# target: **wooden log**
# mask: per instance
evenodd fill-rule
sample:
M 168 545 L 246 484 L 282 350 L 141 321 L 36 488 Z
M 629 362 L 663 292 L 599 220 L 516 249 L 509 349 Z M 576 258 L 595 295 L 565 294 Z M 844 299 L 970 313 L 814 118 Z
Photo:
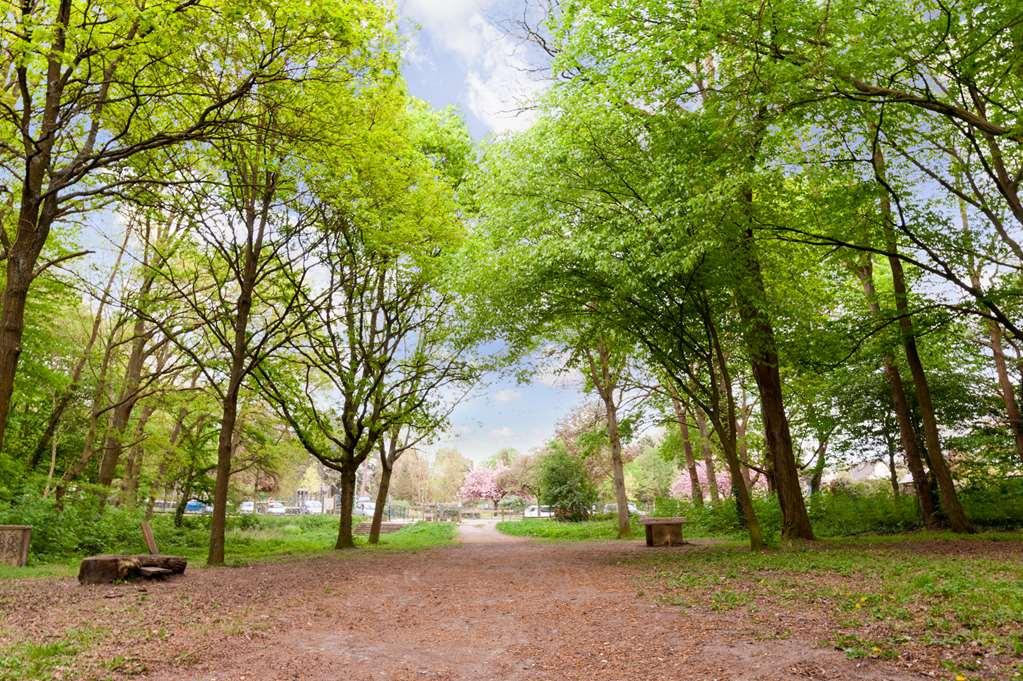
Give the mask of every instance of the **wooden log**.
M 187 566 L 187 559 L 183 557 L 164 555 L 139 555 L 133 556 L 138 562 L 141 567 L 151 567 L 160 568 L 168 570 L 173 574 L 183 574 Z
M 187 561 L 184 557 L 155 555 L 101 555 L 84 558 L 81 562 L 78 577 L 79 582 L 83 584 L 98 584 L 152 577 L 164 577 L 183 573 L 187 566 Z
M 154 534 L 148 522 L 144 521 L 141 524 L 141 528 L 146 545 L 149 553 L 155 555 L 159 554 L 159 550 L 155 538 Z

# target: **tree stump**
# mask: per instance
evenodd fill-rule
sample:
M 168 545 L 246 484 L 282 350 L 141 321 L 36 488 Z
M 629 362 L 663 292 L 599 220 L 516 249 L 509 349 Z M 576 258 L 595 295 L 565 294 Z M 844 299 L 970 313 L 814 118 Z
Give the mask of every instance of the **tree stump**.
M 139 579 L 163 578 L 177 574 L 183 574 L 188 562 L 184 557 L 156 555 L 101 555 L 84 558 L 81 562 L 78 577 L 80 584 L 100 584 Z

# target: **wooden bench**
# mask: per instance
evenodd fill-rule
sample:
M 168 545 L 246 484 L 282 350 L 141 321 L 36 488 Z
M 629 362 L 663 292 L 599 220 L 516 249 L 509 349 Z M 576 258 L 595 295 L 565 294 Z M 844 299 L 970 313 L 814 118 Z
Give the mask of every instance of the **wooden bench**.
M 672 546 L 683 545 L 682 526 L 684 519 L 680 517 L 669 517 L 665 518 L 643 518 L 639 521 L 645 528 L 646 543 L 647 547 L 662 546 Z

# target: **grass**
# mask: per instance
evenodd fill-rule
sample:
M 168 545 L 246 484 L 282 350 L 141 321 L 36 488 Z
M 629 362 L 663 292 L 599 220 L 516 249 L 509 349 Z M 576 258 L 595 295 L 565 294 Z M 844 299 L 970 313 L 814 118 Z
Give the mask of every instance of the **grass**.
M 92 628 L 81 628 L 68 631 L 64 637 L 58 640 L 44 643 L 23 642 L 0 649 L 0 681 L 40 681 L 61 678 L 60 669 L 70 664 L 78 654 L 88 647 L 100 634 L 100 630 Z
M 562 522 L 549 519 L 525 519 L 516 521 L 504 521 L 497 523 L 496 529 L 504 534 L 553 540 L 583 541 L 588 540 L 609 540 L 618 539 L 618 528 L 616 520 L 596 520 L 577 522 Z M 631 538 L 641 537 L 644 529 L 633 520 Z
M 226 532 L 226 565 L 239 566 L 265 561 L 315 555 L 332 551 L 337 537 L 338 519 L 332 516 L 299 516 L 280 518 L 260 518 L 256 527 L 233 527 Z M 416 523 L 396 532 L 381 535 L 380 544 L 373 546 L 368 544 L 365 536 L 356 535 L 357 546 L 372 550 L 419 550 L 452 543 L 455 532 L 452 523 Z M 207 554 L 208 530 L 198 521 L 190 526 L 174 531 L 156 529 L 157 540 L 162 553 L 187 557 L 191 566 L 204 565 Z M 0 566 L 0 579 L 63 577 L 75 575 L 82 555 L 75 555 L 51 562 L 35 562 L 23 568 Z M 138 546 L 117 547 L 110 551 L 145 552 L 140 534 Z
M 843 651 L 850 658 L 894 659 L 905 653 L 939 650 L 950 679 L 992 678 L 1023 679 L 1023 564 L 1010 552 L 1000 552 L 995 544 L 973 552 L 970 545 L 986 539 L 1000 542 L 1023 541 L 1023 532 L 974 535 L 958 546 L 950 544 L 965 538 L 947 533 L 923 533 L 900 536 L 868 536 L 844 540 L 827 540 L 801 548 L 754 553 L 733 543 L 679 552 L 659 552 L 637 559 L 650 567 L 651 589 L 662 594 L 663 600 L 684 608 L 697 610 L 761 612 L 778 610 L 795 614 L 816 610 L 827 615 L 833 626 L 822 642 Z

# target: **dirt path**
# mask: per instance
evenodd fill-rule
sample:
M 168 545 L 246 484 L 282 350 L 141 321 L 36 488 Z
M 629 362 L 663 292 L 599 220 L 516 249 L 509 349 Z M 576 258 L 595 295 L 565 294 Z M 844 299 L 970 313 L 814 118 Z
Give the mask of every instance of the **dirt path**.
M 805 631 L 776 632 L 734 613 L 686 612 L 645 592 L 644 570 L 628 561 L 644 550 L 640 542 L 553 544 L 508 539 L 470 523 L 462 534 L 465 544 L 417 553 L 356 552 L 246 568 L 196 570 L 180 580 L 146 586 L 79 587 L 72 581 L 40 580 L 0 585 L 0 640 L 21 634 L 43 641 L 69 629 L 95 626 L 106 632 L 63 678 L 142 678 L 160 681 L 274 679 L 411 681 L 512 680 L 659 681 L 671 679 L 767 680 L 802 679 L 911 681 L 924 678 L 878 661 L 852 661 L 813 640 L 812 621 Z
M 457 534 L 459 542 L 465 544 L 496 544 L 519 543 L 527 540 L 523 538 L 503 534 L 497 531 L 496 526 L 499 521 L 483 519 L 463 521 L 458 527 Z

